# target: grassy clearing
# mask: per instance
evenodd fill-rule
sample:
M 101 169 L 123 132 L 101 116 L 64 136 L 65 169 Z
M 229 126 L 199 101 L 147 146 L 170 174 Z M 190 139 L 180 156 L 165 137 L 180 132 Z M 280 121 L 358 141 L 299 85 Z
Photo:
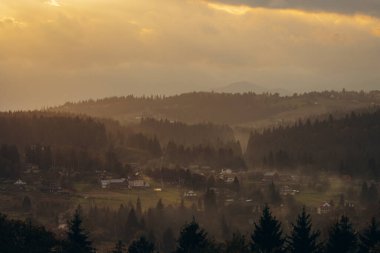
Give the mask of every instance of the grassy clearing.
M 135 204 L 138 197 L 140 197 L 142 204 L 143 209 L 147 209 L 151 207 L 155 207 L 160 198 L 165 205 L 169 205 L 178 206 L 181 202 L 182 191 L 177 188 L 173 187 L 165 187 L 161 192 L 157 192 L 153 190 L 153 188 L 142 189 L 122 190 L 109 190 L 93 189 L 89 191 L 84 191 L 74 199 L 75 204 L 85 206 L 89 205 L 106 206 L 113 209 L 119 208 L 120 204 L 127 204 L 130 202 Z
M 332 199 L 336 204 L 339 200 L 339 198 L 342 193 L 346 192 L 348 186 L 350 185 L 338 178 L 332 177 L 333 178 L 329 178 L 330 187 L 323 192 L 318 191 L 309 189 L 299 191 L 301 192 L 295 196 L 296 200 L 308 206 L 312 206 L 317 207 L 326 201 L 328 202 Z

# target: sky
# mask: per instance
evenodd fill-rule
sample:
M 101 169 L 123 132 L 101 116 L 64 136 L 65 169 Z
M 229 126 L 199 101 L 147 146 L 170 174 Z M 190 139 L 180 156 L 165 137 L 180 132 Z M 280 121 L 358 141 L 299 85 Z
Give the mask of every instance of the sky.
M 269 89 L 282 89 L 294 92 L 331 89 L 370 90 L 380 88 L 380 0 L 219 0 L 212 1 L 198 0 L 0 0 L 0 110 L 37 109 L 66 102 L 111 96 L 165 94 L 169 95 L 193 91 L 209 91 L 236 82 L 250 82 Z

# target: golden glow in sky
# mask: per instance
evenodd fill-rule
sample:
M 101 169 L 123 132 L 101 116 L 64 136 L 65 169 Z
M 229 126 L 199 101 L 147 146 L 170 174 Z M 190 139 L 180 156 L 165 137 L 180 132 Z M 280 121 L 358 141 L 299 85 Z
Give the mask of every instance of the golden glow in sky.
M 199 0 L 138 0 L 2 0 L 0 4 L 0 109 L 32 108 L 86 98 L 133 94 L 171 94 L 196 90 L 211 90 L 233 82 L 246 81 L 270 88 L 286 89 L 291 92 L 315 89 L 380 89 L 380 18 L 364 12 L 350 13 L 346 6 L 340 11 L 335 11 L 339 6 L 324 11 L 319 8 L 268 8 L 264 6 L 248 6 L 238 0 L 211 1 Z

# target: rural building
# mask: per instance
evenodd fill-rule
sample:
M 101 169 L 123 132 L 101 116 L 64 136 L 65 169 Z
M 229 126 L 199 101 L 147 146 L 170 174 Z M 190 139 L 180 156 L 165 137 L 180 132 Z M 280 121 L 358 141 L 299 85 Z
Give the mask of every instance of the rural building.
M 26 182 L 25 182 L 20 179 L 18 179 L 14 184 L 14 185 L 21 186 L 26 185 Z
M 127 182 L 125 178 L 121 178 L 119 179 L 106 179 L 100 180 L 101 186 L 104 189 L 113 187 L 122 188 L 125 186 L 127 186 Z
M 317 212 L 319 213 L 317 214 L 326 214 L 330 212 L 331 210 L 331 204 L 327 203 L 329 202 L 324 202 L 324 203 L 320 205 Z
M 142 179 L 135 179 L 133 180 L 129 180 L 128 182 L 128 186 L 130 189 L 133 188 L 146 188 L 150 187 L 149 183 L 146 182 Z
M 184 195 L 185 198 L 193 198 L 197 197 L 197 194 L 193 191 L 192 190 L 185 192 Z

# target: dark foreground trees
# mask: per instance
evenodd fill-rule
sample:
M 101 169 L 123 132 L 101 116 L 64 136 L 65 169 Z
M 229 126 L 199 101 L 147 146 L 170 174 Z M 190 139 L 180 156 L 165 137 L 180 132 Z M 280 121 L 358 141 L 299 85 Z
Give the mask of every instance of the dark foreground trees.
M 246 237 L 238 232 L 225 242 L 219 244 L 209 237 L 207 233 L 194 219 L 189 223 L 185 224 L 177 237 L 171 229 L 166 230 L 163 237 L 162 245 L 156 248 L 153 242 L 143 236 L 137 237 L 126 247 L 122 241 L 118 241 L 114 248 L 108 251 L 114 253 L 153 253 L 157 252 L 166 253 L 284 253 L 367 253 L 380 252 L 380 225 L 374 218 L 359 236 L 347 216 L 342 216 L 336 223 L 331 226 L 327 239 L 324 244 L 319 241 L 319 231 L 313 230 L 310 215 L 306 213 L 305 209 L 300 213 L 286 241 L 280 223 L 272 214 L 270 210 L 266 205 L 259 221 L 255 226 L 251 236 L 251 241 L 246 240 Z M 42 227 L 34 225 L 29 221 L 24 222 L 7 219 L 7 217 L 0 214 L 0 253 L 50 253 L 54 252 L 63 253 L 92 253 L 96 252 L 88 235 L 82 225 L 82 219 L 77 209 L 69 223 L 67 235 L 63 240 L 57 240 L 53 234 Z
M 177 250 L 174 252 L 179 253 L 204 253 L 211 252 L 212 245 L 207 237 L 207 233 L 201 228 L 194 218 L 193 221 L 185 225 L 181 231 L 179 236 Z
M 58 244 L 52 233 L 48 232 L 44 227 L 35 226 L 29 221 L 24 222 L 22 221 L 9 220 L 5 215 L 0 214 L 0 252 L 3 253 L 48 253 L 53 252 L 53 250 L 57 248 Z
M 316 253 L 321 252 L 322 248 L 321 244 L 319 244 L 317 240 L 318 240 L 320 233 L 319 231 L 312 231 L 312 225 L 310 215 L 306 213 L 305 208 L 303 208 L 302 213 L 298 215 L 296 223 L 292 225 L 292 229 L 291 234 L 288 239 L 288 251 L 292 253 L 306 253 L 304 252 L 312 253 Z
M 371 221 L 370 225 L 366 228 L 360 236 L 359 235 L 360 239 L 359 252 L 361 253 L 376 252 L 380 252 L 380 228 L 379 224 L 375 218 L 374 217 Z
M 67 233 L 67 239 L 68 240 L 63 243 L 63 252 L 66 253 L 91 253 L 95 252 L 94 248 L 92 246 L 92 242 L 90 241 L 86 232 L 82 227 L 82 220 L 80 215 L 80 211 L 78 208 L 75 212 L 73 217 L 71 221 L 69 221 L 69 229 Z
M 357 248 L 357 234 L 354 229 L 348 217 L 342 216 L 340 220 L 331 227 L 329 234 L 329 238 L 327 242 L 326 249 L 326 253 L 351 253 L 356 252 Z
M 149 241 L 143 236 L 142 235 L 139 239 L 132 242 L 128 249 L 128 253 L 152 253 L 156 250 L 155 249 L 154 243 L 153 243 Z
M 260 219 L 258 224 L 255 224 L 255 228 L 253 233 L 251 236 L 252 241 L 251 244 L 251 248 L 253 252 L 264 253 L 279 253 L 284 252 L 284 241 L 285 241 L 281 227 L 281 223 L 273 216 L 268 206 L 266 206 L 263 211 L 262 217 Z

